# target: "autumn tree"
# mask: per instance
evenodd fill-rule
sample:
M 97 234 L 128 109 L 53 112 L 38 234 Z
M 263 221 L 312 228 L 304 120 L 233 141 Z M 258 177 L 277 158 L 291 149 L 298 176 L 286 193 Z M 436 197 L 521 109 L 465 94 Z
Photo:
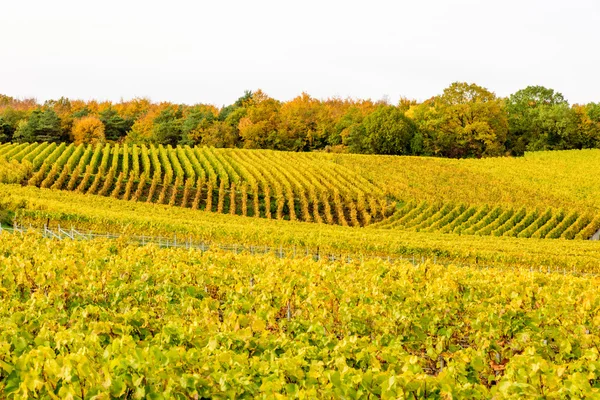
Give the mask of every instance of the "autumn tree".
M 571 147 L 580 149 L 587 148 L 600 148 L 600 103 L 588 103 L 590 104 L 582 105 L 576 104 L 572 106 L 572 114 L 575 126 L 572 134 L 569 139 L 569 143 Z
M 270 97 L 259 89 L 253 93 L 250 100 L 245 102 L 243 109 L 239 108 L 233 112 L 230 116 L 243 111 L 243 115 L 239 120 L 237 127 L 241 139 L 245 148 L 260 148 L 277 149 L 282 147 L 281 140 L 278 131 L 280 120 L 279 114 L 281 103 Z
M 508 125 L 503 101 L 493 93 L 484 88 L 474 84 L 455 82 L 444 90 L 443 94 L 416 106 L 410 107 L 407 113 L 416 123 L 422 136 L 424 154 L 451 157 L 469 157 L 494 156 L 503 154 L 505 150 L 504 144 L 506 140 L 508 129 Z
M 113 105 L 114 110 L 123 118 L 128 121 L 135 122 L 140 118 L 146 115 L 153 110 L 160 107 L 160 105 L 153 104 L 149 99 L 145 98 L 135 98 L 129 101 L 122 101 L 119 103 Z
M 104 142 L 105 138 L 105 127 L 101 120 L 95 116 L 85 116 L 74 121 L 72 132 L 73 141 L 77 144 L 86 143 L 86 144 L 91 143 L 92 144 Z
M 201 104 L 191 106 L 171 103 L 153 103 L 148 99 L 140 98 L 114 103 L 107 101 L 59 99 L 46 101 L 42 106 L 34 99 L 19 99 L 0 94 L 0 142 L 65 141 L 72 139 L 75 123 L 82 124 L 86 117 L 98 119 L 104 128 L 104 140 L 177 145 L 204 145 L 218 147 L 240 147 L 298 151 L 323 151 L 386 154 L 412 154 L 447 157 L 470 157 L 495 156 L 509 153 L 520 155 L 526 151 L 572 149 L 600 147 L 600 104 L 593 103 L 570 106 L 559 92 L 540 86 L 530 86 L 513 94 L 507 99 L 499 99 L 491 92 L 477 85 L 457 82 L 446 88 L 442 94 L 420 103 L 403 97 L 394 107 L 387 100 L 377 101 L 334 98 L 316 99 L 305 93 L 289 101 L 281 102 L 260 91 L 247 91 L 232 104 L 220 108 Z
M 223 121 L 216 120 L 200 130 L 200 135 L 201 139 L 199 144 L 211 147 L 224 148 L 232 148 L 237 146 L 239 140 L 238 131 L 229 124 Z
M 328 137 L 331 136 L 335 123 L 330 116 L 328 108 L 320 101 L 311 97 L 306 93 L 302 93 L 301 95 L 283 104 L 280 111 L 280 118 L 281 122 L 278 128 L 280 144 L 279 148 L 294 151 L 307 151 L 322 148 L 327 144 Z
M 189 109 L 184 113 L 184 117 L 181 128 L 182 132 L 182 137 L 179 144 L 192 145 L 200 144 L 207 141 L 207 136 L 213 136 L 213 131 L 209 135 L 208 130 L 217 122 L 218 110 L 216 107 L 207 105 L 196 105 Z M 222 146 L 214 146 L 217 147 L 224 147 Z
M 149 143 L 153 142 L 153 136 L 154 120 L 159 111 L 154 109 L 153 109 L 138 117 L 133 124 L 130 130 L 127 134 L 125 140 L 131 143 Z

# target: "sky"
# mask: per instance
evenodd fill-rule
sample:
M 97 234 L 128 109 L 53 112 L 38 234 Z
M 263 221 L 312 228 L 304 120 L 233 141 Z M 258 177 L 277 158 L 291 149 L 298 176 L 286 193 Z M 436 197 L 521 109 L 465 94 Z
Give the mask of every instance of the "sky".
M 305 92 L 316 98 L 346 97 L 397 102 L 400 97 L 423 100 L 439 94 L 454 81 L 480 84 L 502 97 L 530 85 L 542 85 L 559 91 L 572 103 L 600 102 L 600 0 L 547 1 L 527 0 L 481 1 L 466 0 L 390 1 L 314 0 L 294 1 L 185 1 L 181 0 L 159 1 L 108 0 L 98 1 L 4 1 L 0 12 L 0 93 L 19 98 L 35 97 L 40 102 L 65 96 L 73 99 L 126 100 L 136 97 L 147 97 L 156 102 L 231 104 L 247 90 L 261 89 L 278 100 L 289 100 Z

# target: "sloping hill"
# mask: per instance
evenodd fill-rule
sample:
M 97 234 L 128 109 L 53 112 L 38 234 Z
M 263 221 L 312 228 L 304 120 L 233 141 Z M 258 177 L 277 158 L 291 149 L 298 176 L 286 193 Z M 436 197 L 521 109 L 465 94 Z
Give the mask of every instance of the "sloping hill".
M 116 199 L 163 204 L 228 214 L 284 220 L 332 224 L 447 233 L 545 238 L 587 239 L 600 228 L 600 204 L 593 199 L 600 198 L 600 174 L 589 174 L 600 165 L 600 150 L 532 153 L 523 158 L 507 158 L 459 160 L 418 157 L 399 157 L 317 153 L 298 153 L 257 150 L 201 148 L 125 144 L 85 145 L 46 143 L 32 143 L 0 145 L 0 158 L 12 164 L 4 169 L 14 171 L 0 176 L 4 182 L 22 181 L 32 186 L 112 197 Z
M 342 258 L 349 254 L 390 257 L 443 259 L 455 263 L 463 263 L 482 266 L 496 265 L 505 268 L 542 269 L 563 272 L 573 270 L 588 273 L 600 273 L 600 243 L 586 240 L 550 240 L 540 239 L 431 233 L 394 229 L 357 228 L 344 226 L 237 216 L 150 203 L 118 200 L 109 197 L 85 195 L 73 192 L 43 189 L 27 186 L 0 184 L 0 209 L 12 209 L 17 222 L 22 225 L 40 228 L 49 223 L 55 229 L 59 223 L 65 229 L 73 227 L 83 232 L 90 230 L 101 233 L 133 234 L 138 235 L 186 238 L 216 244 L 235 244 L 289 248 L 296 247 L 299 254 L 317 254 L 322 253 L 337 254 Z
M 556 151 L 526 153 L 525 157 L 511 157 L 476 159 L 450 159 L 423 157 L 344 155 L 331 155 L 335 162 L 378 184 L 390 196 L 407 200 L 411 199 L 485 205 L 483 204 L 517 207 L 543 208 L 552 207 L 596 213 L 600 212 L 600 149 L 586 150 Z
M 566 212 L 562 209 L 533 209 L 483 205 L 484 206 L 469 206 L 464 204 L 416 202 L 412 201 L 402 206 L 390 217 L 370 226 L 385 229 L 396 229 L 484 236 L 485 235 L 529 238 L 574 239 L 589 239 L 600 227 L 600 216 L 588 213 L 580 213 L 576 211 Z

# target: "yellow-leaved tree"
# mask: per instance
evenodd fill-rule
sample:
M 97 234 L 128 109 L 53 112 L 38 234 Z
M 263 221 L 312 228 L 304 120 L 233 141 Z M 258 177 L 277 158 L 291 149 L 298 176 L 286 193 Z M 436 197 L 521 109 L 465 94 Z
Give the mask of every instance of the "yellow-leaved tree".
M 239 133 L 244 142 L 244 147 L 249 148 L 259 148 L 278 149 L 278 135 L 277 131 L 279 123 L 279 111 L 281 106 L 280 102 L 270 97 L 260 89 L 253 93 L 251 98 L 245 105 L 245 115 L 239 120 L 238 127 Z
M 104 125 L 97 116 L 86 116 L 76 120 L 73 125 L 72 132 L 73 139 L 76 144 L 85 143 L 92 143 L 92 144 L 104 142 L 105 138 Z

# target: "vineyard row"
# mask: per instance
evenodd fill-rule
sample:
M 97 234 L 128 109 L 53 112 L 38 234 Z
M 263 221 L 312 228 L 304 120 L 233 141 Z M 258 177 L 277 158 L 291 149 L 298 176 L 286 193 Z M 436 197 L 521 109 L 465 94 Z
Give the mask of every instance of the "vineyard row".
M 548 208 L 544 210 L 528 210 L 524 207 L 519 209 L 487 206 L 468 206 L 464 204 L 416 202 L 412 201 L 406 203 L 401 207 L 390 217 L 371 226 L 384 229 L 397 229 L 432 232 L 451 233 L 469 235 L 481 235 L 504 236 L 524 238 L 577 239 L 588 239 L 600 229 L 600 216 L 595 216 L 588 214 L 581 214 L 575 211 L 569 212 L 559 209 Z
M 33 172 L 27 183 L 37 187 L 59 189 L 113 197 L 118 199 L 159 203 L 230 214 L 354 226 L 364 226 L 386 217 L 393 208 L 377 186 L 339 165 L 306 155 L 289 153 L 203 148 L 117 144 L 113 145 L 72 145 L 49 143 L 11 144 L 0 146 L 0 158 L 31 163 Z

